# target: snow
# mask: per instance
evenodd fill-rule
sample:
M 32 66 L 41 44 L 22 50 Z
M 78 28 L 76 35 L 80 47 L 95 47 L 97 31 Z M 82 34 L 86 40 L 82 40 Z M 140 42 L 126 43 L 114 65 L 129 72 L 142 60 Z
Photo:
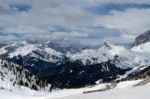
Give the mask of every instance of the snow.
M 15 82 L 16 78 L 15 80 L 16 76 L 12 73 L 14 72 L 10 71 L 6 68 L 2 68 L 1 65 L 2 65 L 1 62 L 3 60 L 0 60 L 0 88 L 4 87 L 2 88 L 10 90 L 13 84 L 13 82 Z
M 42 60 L 51 62 L 55 62 L 59 61 L 55 58 L 51 58 L 54 56 L 60 58 L 60 59 L 63 58 L 63 54 L 59 52 L 55 51 L 55 50 L 41 44 L 32 44 L 24 41 L 19 43 L 14 43 L 10 45 L 7 45 L 8 48 L 10 46 L 15 49 L 13 51 L 11 50 L 8 54 L 9 58 L 13 58 L 15 56 L 20 56 L 18 55 L 24 56 L 29 55 L 33 57 L 35 57 Z M 0 49 L 1 55 L 6 53 L 7 52 L 3 50 L 4 48 L 4 47 Z M 34 51 L 35 51 L 41 54 L 41 55 L 34 53 Z M 4 51 L 1 51 L 2 50 Z
M 67 56 L 71 58 L 72 61 L 79 60 L 81 60 L 85 66 L 87 63 L 87 61 L 90 61 L 90 64 L 95 64 L 105 62 L 109 60 L 114 60 L 116 57 L 120 62 L 117 66 L 121 68 L 126 68 L 130 67 L 132 68 L 137 66 L 141 66 L 148 65 L 150 64 L 150 61 L 148 61 L 149 58 L 142 55 L 144 54 L 137 53 L 132 50 L 126 48 L 122 46 L 116 46 L 107 42 L 108 43 L 106 43 L 101 47 L 97 49 L 87 49 L 83 50 L 80 52 L 73 54 L 68 54 Z
M 135 80 L 137 81 L 131 80 L 133 81 L 125 81 L 118 83 L 116 88 L 115 89 L 127 88 L 131 88 L 132 87 L 138 83 L 142 81 L 143 80 Z
M 37 94 L 37 91 L 35 91 L 29 88 L 33 87 L 31 86 L 34 85 L 38 87 L 41 92 L 44 91 L 44 92 L 48 92 L 49 88 L 50 88 L 50 84 L 44 88 L 39 88 L 39 84 L 38 86 L 36 83 L 37 80 L 36 80 L 34 75 L 30 75 L 30 78 L 25 77 L 27 76 L 25 75 L 28 74 L 29 71 L 25 69 L 24 69 L 19 72 L 18 73 L 17 69 L 19 66 L 15 64 L 2 60 L 0 60 L 0 90 L 2 90 L 9 91 L 14 93 L 23 95 L 27 96 L 36 92 Z M 28 84 L 28 87 L 24 87 L 18 84 L 18 83 L 21 79 L 23 82 Z M 29 79 L 30 79 L 30 83 L 29 80 Z
M 132 87 L 135 85 L 141 81 L 142 80 L 132 81 L 124 81 L 117 84 L 116 88 L 109 90 L 111 91 L 100 92 L 88 94 L 83 94 L 84 91 L 97 90 L 102 89 L 106 87 L 106 85 L 110 85 L 110 83 L 98 84 L 96 85 L 78 89 L 71 89 L 55 90 L 51 92 L 35 91 L 25 87 L 15 86 L 13 88 L 12 84 L 14 84 L 10 80 L 15 78 L 15 75 L 13 75 L 13 72 L 11 72 L 6 69 L 4 69 L 0 68 L 0 72 L 7 73 L 7 75 L 5 75 L 4 80 L 0 80 L 0 88 L 4 87 L 4 90 L 0 89 L 0 98 L 3 99 L 55 99 L 84 99 L 82 98 L 89 99 L 135 99 L 140 99 L 144 97 L 144 99 L 149 99 L 150 95 L 149 93 L 150 89 L 150 83 L 144 86 L 136 87 Z M 88 59 L 91 63 L 89 64 L 92 64 L 104 62 L 114 58 L 116 55 L 119 56 L 119 59 L 121 63 L 117 66 L 123 68 L 124 66 L 126 67 L 128 66 L 134 68 L 121 77 L 124 78 L 129 74 L 138 69 L 142 69 L 146 68 L 141 66 L 149 65 L 150 63 L 149 59 L 150 53 L 150 43 L 146 43 L 135 47 L 130 49 L 127 49 L 121 46 L 116 46 L 109 43 L 108 43 L 103 46 L 97 49 L 90 49 L 82 50 L 81 52 L 73 54 L 69 54 L 68 57 L 70 57 L 73 61 L 78 59 L 82 61 L 85 65 Z M 30 44 L 23 42 L 23 45 L 18 47 L 14 51 L 9 54 L 10 56 L 11 57 L 20 55 L 24 56 L 32 53 L 33 57 L 38 57 L 44 59 L 48 61 L 57 61 L 55 60 L 51 60 L 51 55 L 58 56 L 56 57 L 62 58 L 63 54 L 52 49 L 47 47 L 43 47 L 42 45 Z M 46 53 L 44 58 L 37 56 L 31 52 L 36 51 L 37 51 Z M 8 53 L 7 52 L 7 50 L 3 46 L 0 50 L 0 54 Z M 95 61 L 92 59 L 94 58 L 98 59 Z M 16 47 L 16 44 L 12 45 Z
M 5 48 L 6 47 L 2 47 L 0 50 L 0 54 L 4 54 L 8 52 L 7 51 Z
M 138 80 L 134 81 L 135 80 L 131 81 L 124 81 L 119 83 L 115 89 L 112 89 L 107 91 L 91 93 L 87 94 L 83 94 L 84 91 L 94 90 L 101 89 L 107 87 L 105 86 L 111 83 L 106 83 L 93 86 L 89 87 L 82 88 L 76 89 L 72 89 L 56 90 L 52 91 L 54 92 L 50 92 L 34 91 L 24 87 L 20 87 L 20 89 L 14 89 L 13 91 L 7 90 L 1 90 L 0 88 L 0 95 L 1 99 L 35 99 L 85 99 L 83 98 L 88 99 L 131 99 L 135 98 L 136 99 L 141 99 L 144 95 L 144 99 L 149 99 L 150 95 L 149 93 L 150 89 L 150 84 L 138 87 L 131 87 L 134 85 L 140 82 L 142 80 Z
M 150 54 L 150 42 L 148 42 L 134 47 L 131 49 L 132 51 L 141 53 Z
M 150 43 L 143 44 L 139 46 L 135 47 L 131 49 L 126 48 L 122 46 L 117 46 L 112 44 L 108 42 L 107 41 L 104 45 L 97 49 L 87 49 L 80 51 L 82 52 L 73 53 L 75 54 L 67 53 L 66 55 L 69 58 L 73 61 L 77 60 L 81 60 L 82 61 L 84 65 L 89 64 L 95 64 L 105 62 L 109 60 L 113 60 L 116 58 L 121 62 L 117 64 L 118 67 L 123 68 L 132 68 L 138 66 L 145 66 L 150 64 L 149 57 L 150 59 Z M 54 49 L 48 47 L 48 46 L 41 43 L 36 43 L 34 44 L 23 41 L 24 42 L 14 42 L 8 45 L 1 48 L 0 51 L 0 55 L 2 55 L 8 52 L 9 57 L 12 58 L 19 55 L 24 56 L 29 55 L 36 58 L 46 61 L 51 62 L 55 62 L 53 63 L 60 62 L 65 56 L 64 54 L 63 54 L 54 50 Z M 34 51 L 36 51 L 41 54 L 41 55 L 34 53 Z M 10 47 L 10 50 L 6 50 L 6 48 L 8 48 Z M 11 50 L 12 47 L 13 50 Z
M 35 45 L 25 45 L 25 46 L 17 48 L 15 51 L 15 52 L 9 54 L 10 58 L 14 58 L 12 57 L 17 56 L 19 55 L 24 56 L 30 53 L 34 50 L 37 50 L 37 46 L 36 48 Z
M 150 89 L 150 86 L 142 86 L 138 87 L 133 87 L 135 88 L 131 87 L 133 88 L 120 89 L 103 92 L 100 92 L 88 94 L 83 94 L 71 96 L 66 97 L 62 98 L 56 98 L 59 99 L 144 99 L 142 98 L 147 99 L 149 99 L 150 95 L 149 93 Z
M 47 96 L 42 97 L 40 95 L 39 97 L 35 96 L 27 97 L 29 96 L 21 96 L 16 94 L 12 94 L 12 93 L 0 91 L 1 94 L 0 95 L 1 98 L 4 99 L 4 98 L 7 99 L 142 99 L 144 96 L 144 99 L 149 99 L 150 95 L 149 92 L 150 86 L 144 86 L 140 87 L 130 88 L 127 89 L 113 90 L 105 92 L 100 92 L 89 94 L 83 94 L 73 95 L 66 97 L 60 98 L 62 97 L 54 97 L 56 98 Z M 12 97 L 9 97 L 10 96 Z
M 52 55 L 59 56 L 61 56 L 59 57 L 63 56 L 63 54 L 54 50 L 50 48 L 47 47 L 43 49 L 48 53 Z

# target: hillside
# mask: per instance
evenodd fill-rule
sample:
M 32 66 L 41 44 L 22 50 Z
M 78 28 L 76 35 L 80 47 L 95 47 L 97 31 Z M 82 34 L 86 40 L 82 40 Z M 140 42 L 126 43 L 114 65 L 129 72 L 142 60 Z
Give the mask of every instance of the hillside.
M 0 87 L 0 89 L 7 90 L 12 90 L 12 91 L 16 88 L 18 88 L 22 86 L 27 87 L 25 88 L 29 88 L 33 90 L 45 90 L 49 91 L 50 89 L 50 85 L 49 85 L 43 80 L 44 81 L 40 80 L 37 76 L 35 76 L 30 72 L 22 66 L 17 65 L 11 62 L 4 60 L 0 60 L 0 84 L 1 82 Z M 49 90 L 48 88 L 49 86 Z

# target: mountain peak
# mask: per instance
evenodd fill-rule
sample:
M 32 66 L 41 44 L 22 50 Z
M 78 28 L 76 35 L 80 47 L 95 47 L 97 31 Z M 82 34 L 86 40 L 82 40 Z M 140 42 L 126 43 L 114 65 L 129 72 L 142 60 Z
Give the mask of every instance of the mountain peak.
M 105 41 L 102 46 L 103 47 L 110 49 L 112 49 L 113 46 L 110 42 L 106 41 Z

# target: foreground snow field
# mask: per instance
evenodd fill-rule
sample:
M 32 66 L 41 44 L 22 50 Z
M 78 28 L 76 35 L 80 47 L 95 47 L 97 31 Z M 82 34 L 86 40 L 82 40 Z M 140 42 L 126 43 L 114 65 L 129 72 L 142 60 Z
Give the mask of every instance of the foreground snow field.
M 149 99 L 150 97 L 149 90 L 150 92 L 150 85 L 145 85 L 147 86 L 142 86 L 131 88 L 121 89 L 117 89 L 109 91 L 104 92 L 100 92 L 88 94 L 85 94 L 70 96 L 62 98 L 58 98 L 61 99 Z
M 150 95 L 149 93 L 150 89 L 150 84 L 144 86 L 132 87 L 134 85 L 140 82 L 142 80 L 138 80 L 136 81 L 125 81 L 118 84 L 117 87 L 111 90 L 102 92 L 97 92 L 93 93 L 83 94 L 84 91 L 95 90 L 104 88 L 109 83 L 105 84 L 101 84 L 96 86 L 83 88 L 77 89 L 73 89 L 59 90 L 51 92 L 52 93 L 46 92 L 47 93 L 40 91 L 42 92 L 38 92 L 25 88 L 21 88 L 21 90 L 15 89 L 11 92 L 9 91 L 11 90 L 1 90 L 0 88 L 0 99 L 85 99 L 83 98 L 88 99 L 140 99 L 144 98 L 145 99 L 149 99 Z

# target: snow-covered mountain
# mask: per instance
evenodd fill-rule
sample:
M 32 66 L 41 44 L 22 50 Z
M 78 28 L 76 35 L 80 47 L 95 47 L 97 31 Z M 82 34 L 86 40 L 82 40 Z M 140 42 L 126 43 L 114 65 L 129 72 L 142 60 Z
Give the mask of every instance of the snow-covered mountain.
M 13 62 L 26 67 L 28 69 L 34 74 L 38 76 L 43 79 L 47 79 L 53 86 L 65 87 L 64 86 L 68 87 L 72 86 L 83 86 L 87 84 L 94 84 L 96 80 L 105 79 L 104 81 L 109 81 L 110 79 L 114 79 L 118 77 L 117 75 L 119 74 L 120 75 L 124 74 L 126 69 L 130 69 L 128 68 L 121 68 L 124 70 L 122 70 L 115 66 L 115 63 L 113 62 L 108 61 L 108 58 L 106 58 L 107 60 L 106 61 L 102 61 L 96 64 L 86 64 L 85 68 L 84 66 L 83 68 L 84 64 L 78 60 L 76 60 L 72 61 L 72 58 L 68 57 L 69 56 L 65 54 L 57 51 L 51 48 L 50 43 L 50 42 L 43 43 L 39 42 L 30 42 L 24 41 L 26 42 L 12 42 L 5 45 L 0 48 L 1 52 L 1 54 L 0 56 L 5 59 L 7 59 Z M 83 80 L 80 80 L 88 76 L 91 76 L 91 78 Z M 104 76 L 106 77 L 97 75 L 106 75 Z M 113 76 L 110 78 L 108 77 Z M 68 54 L 70 52 L 69 50 Z M 94 68 L 93 69 L 93 70 L 90 69 Z M 77 76 L 81 75 L 80 76 L 80 77 Z
M 149 56 L 150 56 L 148 52 L 149 47 L 149 43 L 141 44 L 143 45 L 136 46 L 130 49 L 118 45 L 114 45 L 108 42 L 105 42 L 101 47 L 97 48 L 89 48 L 81 50 L 73 50 L 76 48 L 70 47 L 66 47 L 65 44 L 60 46 L 57 42 L 50 42 L 52 41 L 44 42 L 23 41 L 21 42 L 11 41 L 13 42 L 1 42 L 0 47 L 0 56 L 1 58 L 9 60 L 15 63 L 23 66 L 29 70 L 31 71 L 31 73 L 41 78 L 42 79 L 47 79 L 49 83 L 51 83 L 53 87 L 81 87 L 87 85 L 93 84 L 97 81 L 106 82 L 117 79 L 122 76 L 126 75 L 126 76 L 130 74 L 136 70 L 140 70 L 140 68 L 145 67 L 150 65 Z M 88 78 L 89 79 L 84 79 L 84 78 Z
M 7 44 L 7 45 L 0 48 L 0 56 L 2 56 L 4 58 L 4 56 L 6 56 L 5 58 L 11 58 L 19 56 L 29 56 L 41 59 L 42 60 L 50 62 L 54 62 L 55 63 L 61 61 L 62 58 L 63 60 L 64 56 L 61 52 L 58 52 L 53 49 L 48 47 L 48 46 L 41 43 L 31 43 L 24 41 L 22 42 L 13 42 L 9 44 Z
M 141 66 L 148 65 L 150 64 L 150 62 L 147 57 L 144 56 L 137 52 L 135 51 L 139 49 L 139 47 L 135 47 L 131 49 L 128 49 L 122 46 L 117 46 L 112 44 L 108 42 L 105 42 L 102 47 L 101 47 L 97 49 L 90 49 L 82 50 L 81 52 L 74 54 L 68 54 L 68 55 L 71 59 L 73 61 L 77 60 L 81 60 L 82 61 L 84 65 L 91 64 L 96 64 L 108 61 L 109 60 L 114 60 L 118 61 L 116 65 L 117 66 L 121 68 L 132 68 L 137 66 Z M 146 48 L 146 47 L 142 49 L 145 50 L 146 50 Z M 144 45 L 146 46 L 148 45 Z M 144 50 L 143 52 L 145 52 Z

